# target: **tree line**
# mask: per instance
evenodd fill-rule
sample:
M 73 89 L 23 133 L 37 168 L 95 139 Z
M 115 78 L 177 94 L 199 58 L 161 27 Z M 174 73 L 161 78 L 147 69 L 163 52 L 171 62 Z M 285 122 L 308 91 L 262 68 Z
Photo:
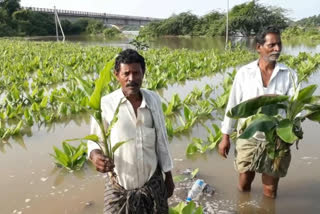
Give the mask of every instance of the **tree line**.
M 320 15 L 303 19 L 295 23 L 286 16 L 286 10 L 280 7 L 274 6 L 265 6 L 257 1 L 251 1 L 249 2 L 234 6 L 229 12 L 228 16 L 229 16 L 228 24 L 229 30 L 229 35 L 239 35 L 249 37 L 247 36 L 255 35 L 262 27 L 272 25 L 277 27 L 281 30 L 287 29 L 288 27 L 295 26 L 303 27 L 314 26 L 320 26 Z M 140 37 L 155 37 L 168 35 L 172 35 L 176 36 L 180 35 L 197 36 L 224 36 L 226 33 L 226 14 L 217 11 L 213 11 L 201 17 L 195 15 L 190 12 L 181 13 L 177 15 L 173 15 L 169 18 L 161 21 L 153 22 L 143 28 L 140 32 Z
M 320 15 L 302 19 L 295 22 L 286 17 L 286 10 L 282 8 L 274 6 L 265 6 L 256 1 L 251 1 L 233 7 L 229 12 L 229 35 L 235 35 L 248 36 L 256 34 L 262 27 L 270 25 L 276 26 L 282 30 L 288 28 L 288 35 L 290 36 L 292 32 L 306 32 L 305 28 L 313 28 L 312 32 L 318 33 L 315 27 L 320 27 Z M 146 26 L 140 29 L 140 37 L 155 37 L 167 35 L 178 36 L 178 35 L 201 36 L 224 36 L 226 32 L 226 14 L 218 11 L 213 11 L 203 16 L 199 17 L 189 12 L 184 12 L 177 15 L 173 15 L 167 19 L 160 21 L 151 22 Z M 0 36 L 38 36 L 55 35 L 55 28 L 54 15 L 45 13 L 22 9 L 20 5 L 20 0 L 0 0 Z M 86 18 L 82 18 L 72 22 L 65 20 L 61 20 L 61 24 L 65 34 L 70 35 L 86 34 L 103 35 L 107 37 L 114 37 L 121 33 L 118 29 L 105 27 L 101 21 Z
M 0 36 L 40 36 L 55 35 L 56 33 L 55 23 L 53 14 L 49 14 L 40 12 L 37 12 L 21 8 L 20 4 L 20 0 L 0 0 Z M 88 18 L 81 18 L 73 22 L 69 22 L 71 21 L 65 19 L 60 21 L 63 29 L 63 30 L 66 35 L 76 35 L 84 33 L 86 34 L 103 35 L 107 37 L 113 37 L 118 35 L 122 32 L 115 28 L 108 28 L 103 25 L 102 21 L 97 20 Z

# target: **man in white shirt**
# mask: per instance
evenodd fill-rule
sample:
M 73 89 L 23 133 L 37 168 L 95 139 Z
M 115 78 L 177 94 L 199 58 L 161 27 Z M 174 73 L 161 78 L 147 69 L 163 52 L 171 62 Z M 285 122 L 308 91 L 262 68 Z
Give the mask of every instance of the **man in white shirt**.
M 88 153 L 93 163 L 96 167 L 97 171 L 104 173 L 114 170 L 117 174 L 118 182 L 127 192 L 125 197 L 119 197 L 116 189 L 111 186 L 106 181 L 104 213 L 168 213 L 168 208 L 167 199 L 173 195 L 174 185 L 171 172 L 173 167 L 172 160 L 168 146 L 168 140 L 160 98 L 156 93 L 145 89 L 141 89 L 143 79 L 145 71 L 145 62 L 143 57 L 137 52 L 131 49 L 127 49 L 119 53 L 116 59 L 114 73 L 122 88 L 113 92 L 102 98 L 101 102 L 102 116 L 106 126 L 109 125 L 120 102 L 118 120 L 112 128 L 110 138 L 112 146 L 121 141 L 127 141 L 114 153 L 114 160 L 110 160 L 104 156 L 98 145 L 92 142 L 88 142 Z M 92 119 L 91 132 L 101 136 L 100 130 L 98 124 Z M 164 181 L 162 172 L 166 175 Z
M 267 27 L 256 36 L 256 49 L 260 56 L 258 60 L 242 67 L 236 74 L 230 94 L 226 112 L 236 105 L 251 98 L 266 94 L 271 94 L 292 95 L 294 92 L 294 82 L 298 82 L 296 74 L 283 65 L 276 62 L 281 53 L 282 45 L 279 30 L 273 27 Z M 262 173 L 263 192 L 265 196 L 272 198 L 276 197 L 279 178 L 285 176 L 291 160 L 290 148 L 282 160 L 280 166 L 280 170 L 276 174 L 271 168 L 271 161 L 266 154 L 265 146 L 267 142 L 263 133 L 257 132 L 254 137 L 248 140 L 240 139 L 236 140 L 235 156 L 236 154 L 235 167 L 239 174 L 239 180 L 238 189 L 241 191 L 250 191 L 252 182 L 255 176 L 255 172 Z M 236 121 L 230 118 L 225 115 L 221 130 L 223 134 L 223 138 L 219 145 L 219 154 L 226 158 L 230 148 L 230 143 L 229 136 L 232 132 Z M 238 129 L 241 125 L 245 119 L 238 120 Z M 259 156 L 259 164 L 255 163 Z M 260 160 L 263 160 L 262 165 Z

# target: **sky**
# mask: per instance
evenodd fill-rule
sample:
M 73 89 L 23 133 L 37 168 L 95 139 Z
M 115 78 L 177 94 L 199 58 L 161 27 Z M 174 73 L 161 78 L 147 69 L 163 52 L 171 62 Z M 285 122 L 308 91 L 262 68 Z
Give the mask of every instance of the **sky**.
M 180 14 L 178 13 L 189 11 L 196 15 L 201 16 L 206 14 L 213 10 L 217 10 L 221 12 L 226 11 L 227 5 L 227 0 L 159 0 L 155 1 L 151 0 L 21 0 L 21 5 L 25 7 L 31 7 L 53 8 L 55 4 L 57 9 L 75 10 L 79 11 L 109 13 L 113 14 L 137 16 L 159 18 L 167 18 L 174 14 Z M 298 20 L 307 17 L 320 14 L 320 0 L 259 0 L 260 3 L 266 6 L 277 6 L 288 10 L 286 15 L 293 20 Z M 229 0 L 229 8 L 248 1 L 249 0 Z

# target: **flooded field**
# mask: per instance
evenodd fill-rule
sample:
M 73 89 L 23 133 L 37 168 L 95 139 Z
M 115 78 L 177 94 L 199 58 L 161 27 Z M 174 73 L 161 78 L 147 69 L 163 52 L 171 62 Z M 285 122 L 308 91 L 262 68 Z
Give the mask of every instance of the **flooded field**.
M 89 118 L 85 114 L 74 120 L 53 125 L 49 127 L 33 127 L 32 135 L 21 138 L 11 139 L 7 143 L 1 144 L 0 165 L 2 172 L 0 186 L 1 192 L 0 197 L 1 213 L 19 213 L 32 214 L 37 213 L 58 214 L 88 214 L 101 213 L 103 206 L 103 196 L 104 180 L 103 176 L 95 171 L 90 164 L 86 165 L 84 170 L 72 173 L 56 168 L 50 155 L 53 151 L 52 146 L 61 147 L 61 142 L 66 139 L 88 134 L 89 130 Z M 293 156 L 287 177 L 280 180 L 279 194 L 277 200 L 271 200 L 262 196 L 261 178 L 257 174 L 251 193 L 238 193 L 237 188 L 237 174 L 233 167 L 233 147 L 227 160 L 223 159 L 215 152 L 187 159 L 185 155 L 186 146 L 191 141 L 191 137 L 203 137 L 206 133 L 201 125 L 195 125 L 190 133 L 173 138 L 170 145 L 175 164 L 174 175 L 187 168 L 199 168 L 198 176 L 214 187 L 215 193 L 212 197 L 212 203 L 216 210 L 233 211 L 237 213 L 290 213 L 294 214 L 303 213 L 318 213 L 320 206 L 318 202 L 320 195 L 320 158 L 319 153 L 320 147 L 318 130 L 320 125 L 307 121 L 303 124 L 305 133 L 303 141 L 299 145 L 299 151 L 293 145 L 292 152 Z M 169 99 L 173 93 L 178 93 L 183 98 L 196 86 L 200 88 L 205 84 L 218 84 L 224 76 L 218 75 L 190 81 L 182 85 L 173 85 L 160 92 L 164 98 Z M 320 83 L 319 72 L 309 79 L 314 83 Z M 220 124 L 220 120 L 209 120 L 205 123 L 213 122 Z M 217 116 L 213 113 L 214 119 Z
M 179 49 L 183 48 L 195 50 L 212 49 L 225 50 L 225 37 L 161 37 L 159 38 L 155 38 L 149 42 L 150 48 L 161 48 L 166 47 L 172 49 Z M 134 47 L 128 43 L 134 38 L 131 33 L 127 33 L 127 37 L 116 39 L 111 39 L 99 37 L 89 36 L 66 36 L 66 42 L 79 43 L 86 45 L 113 46 L 124 48 Z M 287 54 L 294 55 L 298 55 L 299 52 L 318 53 L 320 52 L 320 45 L 308 40 L 303 43 L 300 41 L 290 40 L 283 42 L 283 48 L 282 53 Z M 253 39 L 248 39 L 241 37 L 235 37 L 230 39 L 231 44 L 242 44 L 252 50 L 255 50 L 255 44 Z M 38 41 L 56 41 L 56 37 L 52 36 L 43 37 L 32 37 L 26 38 L 27 40 Z
M 53 152 L 53 146 L 60 148 L 63 140 L 88 135 L 90 127 L 88 115 L 83 114 L 66 121 L 60 121 L 49 126 L 43 126 L 33 125 L 26 135 L 11 138 L 7 141 L 0 141 L 0 168 L 2 172 L 0 180 L 0 214 L 14 213 L 19 214 L 97 214 L 102 213 L 103 205 L 104 179 L 102 174 L 97 172 L 88 161 L 83 170 L 71 172 L 56 167 L 53 158 L 49 155 Z M 299 150 L 292 146 L 292 159 L 287 177 L 280 180 L 278 199 L 274 200 L 263 197 L 262 192 L 261 178 L 258 174 L 253 184 L 252 193 L 241 193 L 237 191 L 237 174 L 233 166 L 233 147 L 231 148 L 228 159 L 224 159 L 218 155 L 216 151 L 194 156 L 190 158 L 186 158 L 186 149 L 193 137 L 206 138 L 207 132 L 201 124 L 197 123 L 190 131 L 172 138 L 170 146 L 174 161 L 174 176 L 189 168 L 194 169 L 199 168 L 198 178 L 202 179 L 216 190 L 210 199 L 211 213 L 244 213 L 259 213 L 263 214 L 286 213 L 294 214 L 307 213 L 319 213 L 320 207 L 319 201 L 320 195 L 320 147 L 319 136 L 320 125 L 306 120 L 303 125 L 304 131 L 304 138 L 299 144 Z M 202 89 L 207 83 L 215 88 L 210 97 L 214 99 L 224 91 L 219 86 L 226 74 L 216 73 L 209 76 L 170 85 L 158 91 L 164 100 L 169 100 L 176 92 L 182 100 L 196 87 Z M 161 41 L 153 41 L 152 47 L 186 48 L 193 49 L 211 48 L 224 49 L 223 41 L 213 41 L 201 38 L 190 40 L 190 38 L 166 38 Z M 320 53 L 320 45 L 301 45 L 287 43 L 282 51 L 286 54 L 295 55 L 302 51 L 313 53 Z M 86 45 L 104 45 L 128 47 L 129 40 L 117 41 L 103 41 L 91 39 L 85 40 L 77 38 L 69 40 L 80 42 Z M 207 125 L 214 123 L 220 126 L 222 116 L 213 110 L 211 119 L 203 120 Z M 320 83 L 320 71 L 310 75 L 309 81 L 304 85 Z M 247 47 L 253 49 L 252 43 L 247 42 Z M 182 202 L 187 195 L 179 195 Z M 319 87 L 314 94 L 320 95 Z M 231 72 L 232 68 L 226 71 Z M 43 40 L 39 38 L 35 40 Z

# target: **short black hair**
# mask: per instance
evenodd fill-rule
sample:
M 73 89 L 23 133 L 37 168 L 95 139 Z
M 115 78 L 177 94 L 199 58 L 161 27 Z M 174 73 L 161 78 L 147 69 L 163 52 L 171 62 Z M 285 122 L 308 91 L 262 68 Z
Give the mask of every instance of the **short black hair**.
M 118 55 L 115 60 L 115 71 L 118 73 L 120 70 L 120 64 L 126 64 L 139 63 L 141 66 L 143 73 L 145 72 L 145 62 L 144 57 L 139 54 L 136 50 L 131 49 L 128 49 L 121 51 Z
M 277 27 L 273 26 L 270 26 L 266 27 L 260 30 L 257 34 L 255 40 L 257 41 L 255 42 L 262 45 L 264 44 L 266 40 L 265 39 L 266 35 L 270 33 L 276 34 L 280 36 L 280 31 Z

